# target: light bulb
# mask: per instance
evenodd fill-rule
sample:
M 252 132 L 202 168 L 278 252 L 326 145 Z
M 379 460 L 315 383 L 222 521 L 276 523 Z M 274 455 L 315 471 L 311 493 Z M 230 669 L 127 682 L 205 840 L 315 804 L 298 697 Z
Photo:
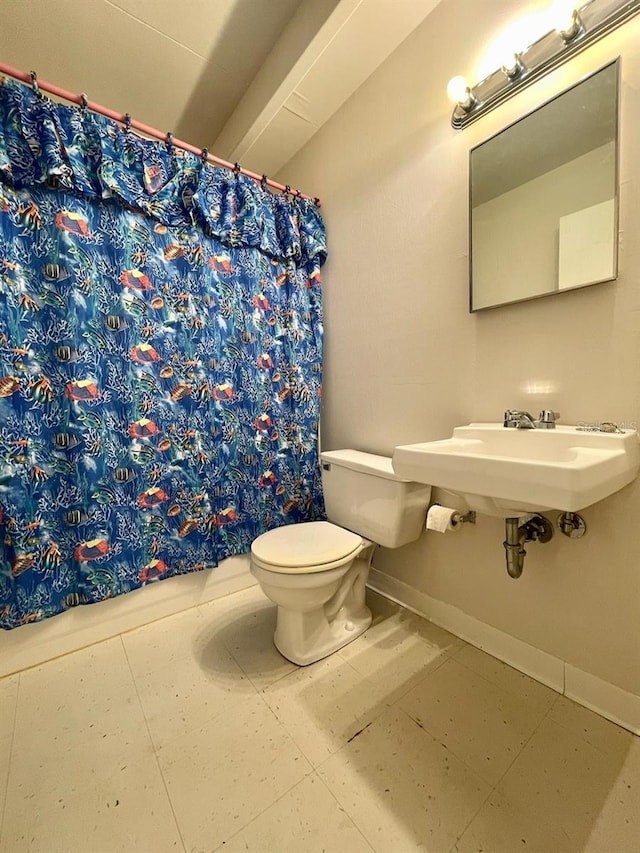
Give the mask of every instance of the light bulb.
M 447 86 L 447 95 L 451 101 L 459 103 L 465 100 L 468 96 L 468 86 L 465 78 L 459 75 L 450 79 Z
M 574 38 L 581 30 L 581 21 L 576 9 L 576 4 L 575 0 L 555 0 L 551 8 L 549 15 L 549 20 L 551 27 L 557 31 L 566 43 Z
M 463 76 L 456 76 L 451 79 L 447 86 L 447 94 L 450 99 L 461 106 L 465 109 L 469 108 L 473 104 L 474 99 L 466 80 Z
M 518 53 L 512 53 L 504 57 L 504 60 L 501 65 L 502 70 L 509 80 L 513 80 L 518 77 L 524 69 L 524 66 Z

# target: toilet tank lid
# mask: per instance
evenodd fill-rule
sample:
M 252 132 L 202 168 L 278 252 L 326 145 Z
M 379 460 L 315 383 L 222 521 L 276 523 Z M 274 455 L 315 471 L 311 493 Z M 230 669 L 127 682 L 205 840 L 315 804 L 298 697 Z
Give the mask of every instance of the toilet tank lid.
M 361 536 L 328 522 L 304 522 L 273 529 L 256 538 L 252 544 L 251 551 L 260 562 L 284 568 L 307 567 L 325 564 L 344 558 L 361 547 L 363 541 Z
M 332 464 L 384 478 L 401 482 L 410 482 L 397 476 L 393 470 L 391 458 L 350 449 L 342 449 L 344 450 L 326 451 L 321 453 L 321 460 L 323 464 Z

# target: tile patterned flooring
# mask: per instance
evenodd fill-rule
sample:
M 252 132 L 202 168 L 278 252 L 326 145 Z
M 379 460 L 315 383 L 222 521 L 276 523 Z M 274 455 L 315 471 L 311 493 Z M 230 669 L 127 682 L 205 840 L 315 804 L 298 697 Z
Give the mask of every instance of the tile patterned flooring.
M 638 853 L 640 849 L 640 739 L 377 595 L 370 596 L 375 622 L 363 636 L 332 657 L 302 670 L 282 658 L 271 644 L 276 610 L 255 587 L 154 623 L 0 681 L 0 853 L 161 853 L 175 851 L 294 853 L 518 853 Z

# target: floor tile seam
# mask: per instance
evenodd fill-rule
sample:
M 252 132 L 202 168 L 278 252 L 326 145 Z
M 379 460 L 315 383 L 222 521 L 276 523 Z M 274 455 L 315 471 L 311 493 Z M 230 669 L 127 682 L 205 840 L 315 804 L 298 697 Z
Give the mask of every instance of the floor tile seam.
M 308 764 L 310 768 L 309 772 L 305 773 L 305 778 L 313 772 L 315 772 L 315 766 L 311 759 L 307 755 L 305 751 L 290 731 L 287 725 L 279 718 L 277 714 L 269 704 L 262 693 L 258 693 L 264 705 L 288 739 L 298 751 L 303 759 Z
M 139 691 L 137 682 L 126 648 L 122 635 L 119 635 L 120 640 L 133 682 L 140 709 L 144 720 L 146 729 L 154 760 L 158 769 L 173 818 L 184 853 L 186 853 L 186 846 L 182 832 L 176 814 L 159 758 L 157 748 L 152 736 L 149 724 L 142 700 Z
M 192 728 L 187 729 L 164 743 L 157 743 L 153 736 L 140 691 L 138 681 L 144 682 L 148 675 L 153 675 L 162 670 L 153 670 L 143 676 L 137 676 L 127 653 L 126 646 L 123 640 L 123 646 L 129 667 L 134 683 L 138 700 L 140 704 L 154 752 L 160 754 L 177 740 L 192 733 L 201 728 L 208 725 L 222 712 L 214 709 L 207 717 Z M 255 686 L 246 672 L 235 659 L 230 651 L 221 640 L 218 646 L 227 653 L 238 667 L 244 678 L 253 690 L 253 695 L 260 695 L 260 690 Z M 189 654 L 178 657 L 177 661 L 190 658 Z M 231 689 L 225 693 L 232 693 Z M 239 696 L 237 702 L 242 701 Z
M 375 849 L 371 843 L 364 834 L 355 820 L 350 814 L 345 806 L 339 801 L 334 792 L 320 775 L 314 770 L 314 775 L 318 781 L 330 795 L 337 805 L 340 810 L 358 832 L 364 841 L 371 850 L 371 853 L 376 853 Z
M 8 766 L 5 783 L 0 800 L 0 853 L 3 849 L 2 842 L 6 804 L 7 799 L 10 765 Z
M 233 834 L 222 841 L 220 845 L 213 849 L 212 853 L 217 853 L 225 848 L 232 840 L 273 807 L 285 797 L 289 795 L 294 789 L 315 774 L 313 767 L 309 772 L 305 774 L 303 778 L 298 780 L 272 802 L 251 818 L 248 822 L 237 829 Z
M 367 714 L 367 720 L 364 726 L 359 730 L 358 734 L 368 728 L 375 723 L 388 711 L 394 706 L 394 703 L 387 702 L 385 698 L 381 703 L 377 705 L 377 712 L 371 719 Z M 379 686 L 376 682 L 363 676 L 359 673 L 357 673 L 360 677 L 365 679 L 370 684 L 374 686 Z M 346 746 L 353 740 L 354 736 L 350 737 L 342 746 Z
M 162 665 L 154 666 L 146 669 L 144 674 L 138 674 L 134 665 L 134 663 L 129 656 L 127 648 L 126 636 L 132 633 L 132 631 L 127 631 L 120 635 L 125 652 L 126 652 L 130 670 L 134 678 L 142 677 L 143 678 L 147 676 L 163 670 L 167 665 L 167 661 L 165 660 Z M 170 663 L 176 663 L 191 656 L 188 651 L 187 653 L 179 654 L 171 659 Z
M 454 661 L 459 665 L 476 675 L 476 676 L 497 689 L 502 693 L 519 699 L 523 702 L 528 702 L 519 693 L 504 687 L 494 681 L 481 673 L 473 667 L 457 659 L 455 654 L 449 659 Z M 562 693 L 549 686 L 518 670 L 514 670 L 524 677 L 529 678 L 537 684 L 552 691 L 555 695 L 550 703 L 549 708 L 553 706 Z M 509 666 L 499 659 L 494 658 L 498 663 Z
M 308 756 L 303 745 L 300 744 L 284 721 L 280 719 L 277 713 L 269 704 L 263 695 L 263 700 L 279 724 L 285 731 L 287 735 L 312 768 L 314 772 L 328 760 L 339 752 L 350 743 L 350 738 L 341 744 L 336 750 L 316 764 L 312 758 Z M 380 709 L 373 719 L 369 719 L 362 728 L 358 734 L 376 722 L 382 715 L 388 711 L 391 706 L 385 703 Z
M 493 789 L 497 786 L 495 783 L 485 777 L 479 770 L 472 766 L 447 743 L 442 740 L 427 727 L 427 725 L 417 721 L 408 711 L 400 706 L 398 706 L 398 710 L 406 716 L 428 736 L 438 744 L 445 749 L 471 773 L 486 785 Z
M 286 679 L 304 673 L 310 672 L 312 667 L 338 659 L 337 653 L 333 653 L 325 657 L 306 666 L 296 665 L 296 668 L 280 677 L 257 692 L 267 694 L 272 687 L 277 684 L 281 684 Z M 347 660 L 341 656 L 339 658 L 342 664 L 347 666 L 358 678 L 367 678 L 362 674 Z
M 440 626 L 417 613 L 404 607 L 400 607 L 400 612 L 403 611 L 411 615 L 412 618 L 433 626 L 439 631 L 448 635 L 453 638 L 451 646 L 442 650 L 447 653 L 450 647 L 454 650 L 448 653 L 453 655 L 469 644 L 463 639 L 447 629 Z M 402 629 L 406 637 L 413 637 L 432 648 L 437 646 L 437 642 L 421 634 L 419 630 L 411 630 L 409 626 L 404 630 L 405 626 L 402 621 L 398 621 L 396 627 Z M 375 628 L 398 615 L 399 614 L 395 613 L 368 628 L 364 636 Z
M 465 648 L 469 644 L 461 638 L 445 629 L 440 629 L 452 635 L 454 640 L 451 645 L 442 649 L 442 653 L 450 657 L 454 656 Z M 411 636 L 415 637 L 425 644 L 432 648 L 436 647 L 440 648 L 436 643 L 423 636 L 419 632 L 415 633 L 411 632 Z
M 456 845 L 470 824 L 475 818 L 485 804 L 495 792 L 495 787 L 477 772 L 478 771 L 468 765 L 445 744 L 440 741 L 423 728 L 426 735 L 452 755 L 458 761 L 463 765 L 465 769 L 473 775 L 477 781 L 481 782 L 488 790 L 486 795 L 461 834 L 457 836 L 448 853 L 452 853 Z M 346 805 L 343 805 L 338 799 L 331 788 L 322 777 L 319 772 L 324 765 L 346 749 L 349 744 L 345 743 L 334 753 L 326 758 L 315 768 L 314 772 L 325 785 L 344 812 L 356 826 L 367 842 L 375 851 L 376 849 L 364 834 L 355 820 L 351 815 Z M 421 728 L 409 714 L 403 708 L 398 708 L 404 716 L 408 717 L 414 724 Z
M 223 601 L 230 596 L 233 595 L 244 592 L 243 588 L 220 596 L 219 598 L 213 598 L 209 601 L 202 601 L 198 604 L 194 604 L 193 606 L 198 612 L 199 619 L 207 619 L 212 614 L 207 614 L 203 611 L 208 610 L 214 611 L 220 609 L 220 605 L 218 602 Z
M 314 767 L 314 772 L 318 773 L 324 766 L 327 762 L 333 759 L 348 748 L 351 742 L 352 741 L 348 740 L 340 746 L 337 750 L 326 757 Z M 391 710 L 394 706 L 388 705 L 383 711 L 370 725 L 375 725 L 385 713 Z M 409 716 L 401 707 L 395 710 L 401 711 L 404 715 Z M 416 723 L 413 719 L 412 722 Z
M 18 705 L 20 697 L 20 690 L 22 678 L 20 672 L 16 673 L 18 681 L 16 691 L 11 728 L 11 732 L 9 736 L 9 755 L 5 782 L 3 786 L 3 794 L 0 812 L 0 849 L 2 842 L 3 829 L 5 822 L 6 805 L 8 797 L 9 782 L 11 775 L 15 737 L 16 726 L 18 714 Z
M 632 732 L 630 732 L 612 721 L 602 717 L 595 711 L 580 705 L 565 695 L 561 693 L 554 702 L 549 710 L 549 716 L 555 706 L 562 698 L 570 702 L 582 710 L 585 710 L 595 715 L 602 724 L 606 725 L 610 725 L 622 730 L 623 735 L 616 735 L 623 738 L 626 734 L 632 739 L 628 742 L 632 745 L 639 736 Z M 550 717 L 550 721 L 559 726 L 566 731 L 572 732 L 579 738 L 591 747 L 596 750 L 604 756 L 613 759 L 617 757 L 611 752 L 600 747 L 594 743 L 574 727 L 558 719 Z
M 134 687 L 135 693 L 142 716 L 145 722 L 145 726 L 153 747 L 153 742 L 146 714 L 139 690 L 137 677 L 127 651 L 122 635 L 118 635 L 131 679 Z
M 133 664 L 129 658 L 130 669 L 133 675 L 137 686 L 138 680 L 143 683 L 154 678 L 165 670 L 168 663 L 172 665 L 179 664 L 183 661 L 193 661 L 197 664 L 200 662 L 194 648 L 192 647 L 189 652 L 178 655 L 169 662 L 165 661 L 165 666 L 155 666 L 147 670 L 143 673 L 137 673 Z M 252 687 L 256 693 L 260 691 L 255 686 L 248 675 L 239 665 L 235 659 L 232 661 L 237 665 L 240 670 L 241 674 Z M 217 643 L 217 648 L 231 656 L 226 647 L 221 643 Z
M 226 717 L 229 713 L 233 713 L 237 707 L 244 706 L 247 696 L 234 697 L 235 706 L 214 710 L 203 719 L 197 722 L 197 724 L 180 732 L 168 740 L 161 743 L 157 743 L 153 736 L 145 713 L 144 715 L 154 751 L 161 757 L 168 749 L 173 747 L 179 740 L 193 735 L 197 731 L 207 728 L 219 717 Z M 257 697 L 260 695 L 259 691 L 254 691 L 250 698 Z
M 462 651 L 467 644 L 462 640 L 456 637 L 456 641 L 451 646 L 442 649 L 434 643 L 423 637 L 418 633 L 409 632 L 406 636 L 419 640 L 422 645 L 426 646 L 431 650 L 436 648 L 441 649 L 437 659 L 442 658 L 442 662 L 453 659 L 458 652 Z
M 159 772 L 172 815 L 175 825 L 184 853 L 187 853 L 187 848 L 180 824 L 177 817 L 172 799 L 170 794 L 165 776 L 160 763 L 158 755 L 154 746 L 153 751 L 154 759 Z
M 117 638 L 120 634 L 117 632 L 105 637 L 100 638 L 74 648 L 63 651 L 48 658 L 20 667 L 14 671 L 5 673 L 0 680 L 13 677 L 40 668 L 69 656 Z
M 272 681 L 260 688 L 255 687 L 258 693 L 264 693 L 268 691 L 271 687 L 277 684 L 290 675 L 292 675 L 300 671 L 303 667 L 297 667 L 297 668 L 284 673 L 279 676 Z M 247 675 L 248 679 L 251 677 Z M 254 683 L 254 687 L 256 686 Z
M 267 688 L 257 688 L 253 682 L 249 673 L 245 668 L 237 657 L 232 648 L 226 643 L 224 639 L 217 641 L 220 645 L 230 656 L 236 664 L 258 693 Z M 275 680 L 277 681 L 293 673 L 289 672 Z M 299 670 L 294 670 L 291 672 L 295 672 Z M 272 685 L 267 685 L 268 687 Z
M 511 769 L 545 721 L 549 716 L 554 705 L 558 702 L 561 697 L 561 694 L 558 695 L 543 715 L 541 719 L 529 736 L 515 755 L 504 772 L 496 782 L 494 790 L 502 796 L 503 792 L 500 786 L 502 782 Z
M 504 693 L 522 698 L 519 693 L 510 689 L 506 688 L 487 676 L 471 665 L 459 660 L 456 656 L 465 649 L 459 649 L 451 658 L 458 664 L 488 683 L 492 685 Z M 555 695 L 551 703 L 552 706 L 559 696 L 563 695 L 562 692 L 536 679 L 532 676 L 516 668 L 511 666 L 483 649 L 474 646 L 470 646 L 477 649 L 495 660 L 500 665 L 507 667 L 525 678 L 529 678 L 536 684 L 553 692 Z
M 262 697 L 265 705 L 285 734 L 311 768 L 312 772 L 315 772 L 316 766 L 303 747 L 298 741 L 284 721 L 280 719 L 276 712 L 273 710 L 264 697 Z
M 367 837 L 364 831 L 360 826 L 355 816 L 351 814 L 348 804 L 340 801 L 332 788 L 322 777 L 318 772 L 321 767 L 336 756 L 346 748 L 349 744 L 345 743 L 339 750 L 326 758 L 314 771 L 318 779 L 322 782 L 324 786 L 329 792 L 343 813 L 358 831 L 365 842 L 371 849 L 372 853 L 378 853 L 378 849 L 374 845 Z
M 461 832 L 457 836 L 452 846 L 449 851 L 449 853 L 455 853 L 458 844 L 471 825 L 475 820 L 496 791 L 496 786 L 490 786 L 490 790 L 470 819 L 468 821 Z
M 120 634 L 119 637 L 121 645 L 133 684 L 138 702 L 145 724 L 146 729 L 153 747 L 153 745 L 146 715 L 138 687 L 137 678 L 127 651 L 122 634 Z
M 116 636 L 124 637 L 137 631 L 141 631 L 159 623 L 177 616 L 183 615 L 187 613 L 191 610 L 195 610 L 197 611 L 198 605 L 192 605 L 187 608 L 159 616 L 141 625 L 134 625 L 119 632 Z M 198 612 L 197 614 L 197 618 L 203 618 Z
M 372 587 L 367 587 L 378 595 L 398 606 L 400 610 L 409 613 L 429 625 L 454 637 L 456 641 L 468 645 L 474 645 L 463 638 L 411 606 L 401 602 L 389 594 L 381 592 L 377 589 Z
M 561 699 L 566 697 L 559 695 L 552 705 L 543 719 L 537 728 L 543 724 L 548 717 L 551 723 L 572 734 L 589 747 L 601 755 L 603 759 L 618 763 L 619 757 L 613 753 L 602 748 L 589 740 L 576 728 L 550 716 L 553 708 Z M 616 726 L 616 724 L 603 717 L 604 722 Z M 631 733 L 627 732 L 631 738 L 638 737 Z M 598 716 L 597 712 L 590 712 Z
M 406 697 L 408 693 L 422 684 L 445 664 L 451 658 L 445 657 L 421 676 L 414 675 L 409 678 L 410 683 L 404 687 L 395 688 L 392 692 L 395 698 L 387 703 L 389 707 L 394 707 Z M 359 674 L 366 679 L 372 684 L 380 686 L 372 677 Z M 401 690 L 401 694 L 397 692 Z
M 207 619 L 207 615 L 203 611 L 210 609 L 212 610 L 219 609 L 223 606 L 222 603 L 233 597 L 245 594 L 250 590 L 254 590 L 258 584 L 236 590 L 232 590 L 224 594 L 208 600 L 206 601 L 202 601 L 192 606 L 198 610 L 200 616 Z M 265 597 L 264 602 L 269 603 Z
M 378 711 L 372 718 L 367 717 L 365 724 L 360 730 L 361 732 L 377 721 L 382 715 L 388 711 L 392 704 L 383 699 L 382 702 L 377 705 Z M 379 684 L 361 673 L 347 660 L 341 659 L 342 663 L 346 664 L 356 677 L 365 681 L 370 685 L 379 688 Z M 350 742 L 350 738 L 335 751 L 339 751 Z M 308 758 L 309 761 L 315 769 L 316 765 Z M 299 747 L 306 756 L 302 747 Z M 336 753 L 334 751 L 329 758 Z M 322 764 L 327 759 L 323 759 Z

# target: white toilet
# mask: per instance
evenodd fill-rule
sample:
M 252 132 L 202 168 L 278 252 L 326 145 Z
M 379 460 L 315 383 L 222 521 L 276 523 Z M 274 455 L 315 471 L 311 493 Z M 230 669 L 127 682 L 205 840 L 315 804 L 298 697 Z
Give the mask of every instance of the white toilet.
M 393 472 L 390 458 L 349 450 L 321 453 L 323 490 L 328 521 L 303 523 L 277 528 L 258 537 L 251 546 L 251 570 L 269 599 L 278 605 L 274 642 L 281 654 L 296 664 L 307 665 L 329 655 L 358 637 L 371 623 L 371 614 L 365 603 L 365 586 L 375 545 L 397 548 L 417 539 L 423 528 L 432 487 L 399 479 Z

